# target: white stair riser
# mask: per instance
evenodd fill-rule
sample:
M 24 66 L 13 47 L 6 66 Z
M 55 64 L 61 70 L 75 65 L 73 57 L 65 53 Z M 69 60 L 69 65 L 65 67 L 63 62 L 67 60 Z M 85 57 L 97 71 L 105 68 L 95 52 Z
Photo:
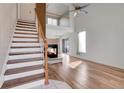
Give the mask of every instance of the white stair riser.
M 38 39 L 34 38 L 13 38 L 13 41 L 38 41 Z
M 42 55 L 40 54 L 26 54 L 28 55 L 24 54 L 26 55 L 17 55 L 9 56 L 9 60 L 11 60 L 22 59 L 29 58 L 42 57 Z
M 35 81 L 34 81 L 30 83 L 25 84 L 14 87 L 11 89 L 29 89 L 33 87 L 38 86 L 44 85 L 45 80 L 43 79 Z
M 12 43 L 12 46 L 39 46 L 41 44 L 37 43 Z
M 35 29 L 35 26 L 24 25 L 18 24 L 16 25 L 19 26 L 28 27 L 32 27 L 30 28 L 34 27 Z
M 35 31 L 23 31 L 17 30 L 14 32 L 26 33 L 33 33 L 37 34 L 37 31 L 33 32 Z
M 9 64 L 7 65 L 7 69 L 10 69 L 23 67 L 29 66 L 40 65 L 44 64 L 44 61 L 40 60 L 42 61 L 39 61 L 27 62 L 14 64 Z
M 22 20 L 21 22 L 21 20 L 15 23 L 27 24 L 34 24 L 36 23 L 32 22 Z
M 25 72 L 16 74 L 9 75 L 5 75 L 5 81 L 15 79 L 24 77 L 38 74 L 43 73 L 44 73 L 44 69 L 40 69 L 38 70 L 29 71 Z
M 26 28 L 16 27 L 16 29 L 25 30 L 23 31 L 28 30 L 36 30 L 36 28 Z
M 27 25 L 25 24 L 32 25 L 36 25 L 33 23 L 34 24 L 27 22 L 16 22 L 19 24 L 23 24 Z
M 17 49 L 14 48 L 9 50 L 11 51 L 9 52 L 32 52 L 41 51 L 41 49 L 39 48 L 20 48 L 22 49 L 15 48 Z
M 33 35 L 29 34 L 30 35 L 26 34 L 14 34 L 14 36 L 20 36 L 31 37 L 37 37 L 37 35 Z

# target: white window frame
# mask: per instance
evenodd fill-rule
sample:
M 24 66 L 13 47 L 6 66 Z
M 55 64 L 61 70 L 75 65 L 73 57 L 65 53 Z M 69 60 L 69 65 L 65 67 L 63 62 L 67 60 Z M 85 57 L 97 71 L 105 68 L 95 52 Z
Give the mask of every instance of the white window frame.
M 78 52 L 79 54 L 86 53 L 86 31 L 82 31 L 78 33 Z
M 56 18 L 48 17 L 47 20 L 47 24 L 52 25 L 56 25 L 57 26 L 58 24 L 58 20 Z

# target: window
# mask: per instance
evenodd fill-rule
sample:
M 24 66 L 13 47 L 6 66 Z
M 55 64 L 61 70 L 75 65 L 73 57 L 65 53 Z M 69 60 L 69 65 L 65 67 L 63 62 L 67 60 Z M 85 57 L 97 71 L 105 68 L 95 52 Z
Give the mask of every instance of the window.
M 63 39 L 62 41 L 63 49 L 63 53 L 68 53 L 69 51 L 69 39 Z
M 53 18 L 47 18 L 47 24 L 53 25 L 57 25 L 57 19 Z
M 78 37 L 78 52 L 81 53 L 86 53 L 86 31 L 81 31 L 83 32 L 79 32 Z

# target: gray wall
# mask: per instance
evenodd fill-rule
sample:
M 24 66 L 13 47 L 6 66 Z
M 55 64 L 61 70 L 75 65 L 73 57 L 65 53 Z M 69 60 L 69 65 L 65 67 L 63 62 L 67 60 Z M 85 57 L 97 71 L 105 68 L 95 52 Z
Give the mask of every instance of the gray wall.
M 6 57 L 8 50 L 10 42 L 10 41 L 12 34 L 13 30 L 14 32 L 14 28 L 16 21 L 16 4 L 0 4 L 0 76 L 1 74 L 3 65 L 5 62 Z
M 70 54 L 74 56 L 77 56 L 81 58 L 90 60 L 95 62 L 104 64 L 116 67 L 123 68 L 124 68 L 124 4 L 91 4 L 91 5 L 86 8 L 86 9 L 88 12 L 88 14 L 86 15 L 78 15 L 75 19 L 75 32 L 71 34 L 70 39 L 71 46 L 70 50 Z M 87 31 L 87 35 L 86 39 L 87 45 L 86 50 L 87 50 L 86 54 L 78 55 L 77 54 L 77 32 L 85 30 Z

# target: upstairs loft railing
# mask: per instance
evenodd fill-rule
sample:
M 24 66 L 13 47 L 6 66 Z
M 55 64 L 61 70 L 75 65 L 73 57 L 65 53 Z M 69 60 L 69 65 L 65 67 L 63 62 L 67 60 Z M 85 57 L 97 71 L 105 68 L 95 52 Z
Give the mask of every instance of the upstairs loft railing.
M 48 44 L 46 36 L 46 29 L 45 25 L 46 25 L 45 21 L 46 13 L 46 4 L 44 3 L 37 3 L 36 6 L 35 11 L 36 15 L 37 25 L 39 36 L 39 38 L 43 41 L 44 45 L 44 60 L 45 64 L 44 62 L 45 74 L 45 84 L 49 84 L 48 79 L 48 58 L 47 54 Z

